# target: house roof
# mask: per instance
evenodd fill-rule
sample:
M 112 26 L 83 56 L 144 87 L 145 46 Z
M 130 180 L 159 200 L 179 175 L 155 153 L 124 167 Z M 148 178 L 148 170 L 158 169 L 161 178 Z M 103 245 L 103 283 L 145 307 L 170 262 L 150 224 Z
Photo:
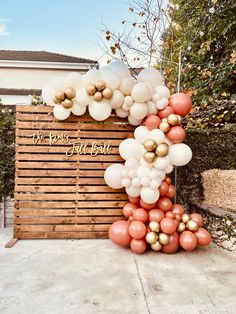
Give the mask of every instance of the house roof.
M 8 50 L 0 50 L 0 60 L 4 60 L 25 61 L 34 61 L 49 62 L 53 62 L 74 63 L 90 63 L 97 64 L 98 62 L 94 60 L 83 58 L 56 53 L 49 52 L 45 51 L 30 51 Z
M 7 88 L 0 88 L 0 96 L 3 95 L 41 95 L 41 90 L 39 89 L 23 89 Z

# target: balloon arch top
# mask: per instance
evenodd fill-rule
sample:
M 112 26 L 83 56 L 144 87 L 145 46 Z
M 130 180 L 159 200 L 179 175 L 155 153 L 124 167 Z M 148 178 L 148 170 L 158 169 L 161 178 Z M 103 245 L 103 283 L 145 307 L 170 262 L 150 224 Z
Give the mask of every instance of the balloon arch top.
M 42 96 L 47 105 L 53 106 L 54 116 L 59 120 L 65 120 L 72 114 L 80 116 L 86 113 L 87 109 L 91 117 L 97 121 L 104 121 L 111 115 L 113 110 L 118 117 L 127 119 L 131 125 L 137 126 L 134 132 L 134 138 L 126 139 L 119 144 L 119 152 L 121 157 L 125 160 L 125 164 L 113 164 L 105 170 L 104 177 L 106 184 L 115 189 L 125 188 L 128 195 L 130 203 L 126 204 L 123 210 L 124 215 L 128 220 L 115 222 L 110 228 L 109 235 L 114 243 L 124 246 L 129 245 L 134 252 L 141 253 L 145 251 L 148 242 L 153 250 L 157 251 L 161 250 L 167 253 L 173 253 L 178 249 L 179 243 L 185 250 L 191 250 L 197 245 L 207 245 L 210 241 L 210 236 L 202 226 L 202 220 L 197 213 L 192 217 L 184 212 L 183 206 L 171 203 L 176 193 L 171 180 L 167 175 L 171 173 L 175 166 L 184 166 L 192 159 L 192 152 L 190 147 L 183 143 L 185 136 L 185 131 L 182 126 L 182 118 L 190 112 L 192 105 L 190 97 L 182 92 L 170 95 L 170 91 L 163 83 L 163 79 L 159 71 L 153 68 L 148 68 L 141 71 L 135 79 L 131 74 L 128 67 L 119 60 L 99 69 L 91 69 L 84 76 L 74 72 L 65 77 L 57 77 L 43 88 Z

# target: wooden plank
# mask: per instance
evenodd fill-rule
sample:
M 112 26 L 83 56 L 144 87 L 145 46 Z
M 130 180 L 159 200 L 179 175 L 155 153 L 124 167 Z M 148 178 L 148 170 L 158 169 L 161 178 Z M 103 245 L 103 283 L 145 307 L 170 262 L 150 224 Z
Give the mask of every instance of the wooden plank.
M 45 186 L 34 185 L 28 186 L 22 185 L 20 186 L 16 186 L 15 188 L 15 192 L 32 192 L 36 193 L 43 192 L 57 192 L 55 193 L 61 192 L 66 193 L 70 193 L 75 192 L 73 193 L 79 192 L 88 193 L 95 192 L 99 193 L 100 192 L 105 192 L 116 193 L 122 191 L 123 193 L 123 190 L 119 189 L 114 189 L 108 186 L 67 186 L 69 185 L 63 186 L 64 185 L 56 186 L 49 186 L 51 185 Z
M 92 231 L 108 231 L 110 224 L 83 224 L 79 225 L 23 225 L 19 227 L 16 227 L 16 232 L 50 232 L 54 231 L 57 232 L 65 231 L 69 232 L 78 231 L 83 231 L 87 232 Z
M 126 200 L 128 196 L 124 193 L 118 193 L 120 194 L 112 193 L 100 193 L 74 194 L 76 193 L 66 194 L 62 193 L 58 194 L 53 193 L 49 194 L 44 193 L 40 194 L 35 194 L 37 193 L 30 194 L 26 193 L 26 194 L 15 193 L 14 196 L 15 196 L 15 200 L 42 200 L 46 201 L 47 200 L 51 201 L 55 200 L 59 201 L 68 200 L 91 200 L 95 201 L 102 200 L 117 200 L 115 199 L 122 200 Z
M 104 239 L 108 238 L 108 232 L 94 232 L 90 231 L 92 232 L 45 232 L 14 232 L 14 236 L 18 237 L 21 239 L 91 239 L 104 238 Z
M 75 184 L 74 185 L 79 182 L 79 178 L 74 178 L 76 177 L 70 178 L 20 178 L 16 177 L 15 179 L 15 183 L 16 185 L 25 184 L 36 184 L 40 185 L 41 184 L 60 185 L 60 184 L 64 185 L 66 184 L 71 185 Z M 99 178 L 95 180 L 99 180 L 99 182 L 105 182 Z
M 77 161 L 67 162 L 53 162 L 55 161 L 49 162 L 24 162 L 16 161 L 15 165 L 17 169 L 44 169 L 42 168 L 51 169 L 63 169 L 61 168 L 70 169 L 75 169 L 78 167 L 78 163 Z
M 35 216 L 87 216 L 122 216 L 122 209 L 118 208 L 97 208 L 89 209 L 83 208 L 85 209 L 16 209 L 14 215 L 15 217 L 20 216 L 24 216 L 28 217 Z
M 91 210 L 100 208 L 104 209 L 109 208 L 115 209 L 113 208 L 123 208 L 123 207 L 127 202 L 127 200 L 120 200 L 112 201 L 108 200 L 110 201 L 96 201 L 98 202 L 90 201 L 83 201 L 85 202 L 80 201 L 76 202 L 76 201 L 61 202 L 53 201 L 41 201 L 43 202 L 37 201 L 16 201 L 15 206 L 16 209 L 20 208 L 39 209 L 56 209 L 54 208 L 63 209 L 68 208 L 91 209 Z
M 38 217 L 34 218 L 32 217 L 28 218 L 16 217 L 14 219 L 14 223 L 17 224 L 26 224 L 30 225 L 39 224 L 69 224 L 81 223 L 85 224 L 92 223 L 112 223 L 118 220 L 119 219 L 115 216 L 107 217 L 108 216 L 105 216 L 101 217 Z M 120 216 L 118 216 L 119 218 L 120 220 Z
M 10 240 L 5 244 L 5 246 L 3 247 L 7 248 L 11 248 L 18 242 L 19 238 L 14 238 Z

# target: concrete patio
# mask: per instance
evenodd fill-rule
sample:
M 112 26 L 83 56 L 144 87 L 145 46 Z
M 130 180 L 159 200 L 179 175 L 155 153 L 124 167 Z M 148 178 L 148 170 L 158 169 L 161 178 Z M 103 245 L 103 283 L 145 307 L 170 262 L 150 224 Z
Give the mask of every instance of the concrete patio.
M 229 313 L 236 313 L 236 255 L 212 245 L 207 248 L 198 249 L 191 253 L 183 252 L 173 255 L 167 255 L 150 252 L 140 256 L 132 254 L 131 251 L 117 247 L 108 240 L 31 240 L 19 241 L 12 249 L 5 249 L 4 245 L 11 237 L 12 229 L 0 229 L 0 314 L 97 314 L 139 314 L 158 313 L 162 314 Z

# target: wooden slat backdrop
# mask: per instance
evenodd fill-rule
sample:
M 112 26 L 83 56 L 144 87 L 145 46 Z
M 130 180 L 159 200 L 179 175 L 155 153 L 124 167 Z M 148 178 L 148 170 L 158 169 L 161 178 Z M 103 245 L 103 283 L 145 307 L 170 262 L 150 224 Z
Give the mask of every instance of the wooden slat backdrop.
M 105 184 L 103 176 L 105 170 L 110 164 L 123 161 L 118 152 L 119 143 L 126 138 L 133 136 L 134 127 L 130 126 L 126 120 L 113 116 L 108 119 L 103 123 L 97 123 L 89 116 L 78 117 L 73 116 L 62 122 L 55 119 L 52 112 L 52 107 L 28 106 L 16 106 L 16 169 L 15 192 L 14 227 L 14 238 L 23 239 L 56 238 L 107 238 L 107 232 L 111 223 L 122 218 L 122 207 L 127 201 L 127 196 L 124 190 L 113 190 Z M 111 140 L 112 144 L 111 154 L 105 155 L 100 153 L 96 156 L 75 154 L 68 158 L 65 153 L 70 143 L 78 140 L 85 141 L 91 145 L 95 141 L 99 144 L 103 144 L 106 140 Z M 64 133 L 68 134 L 70 138 L 68 143 L 63 143 L 58 142 L 50 146 L 47 140 L 34 145 L 32 135 L 36 131 L 50 132 L 54 135 Z

